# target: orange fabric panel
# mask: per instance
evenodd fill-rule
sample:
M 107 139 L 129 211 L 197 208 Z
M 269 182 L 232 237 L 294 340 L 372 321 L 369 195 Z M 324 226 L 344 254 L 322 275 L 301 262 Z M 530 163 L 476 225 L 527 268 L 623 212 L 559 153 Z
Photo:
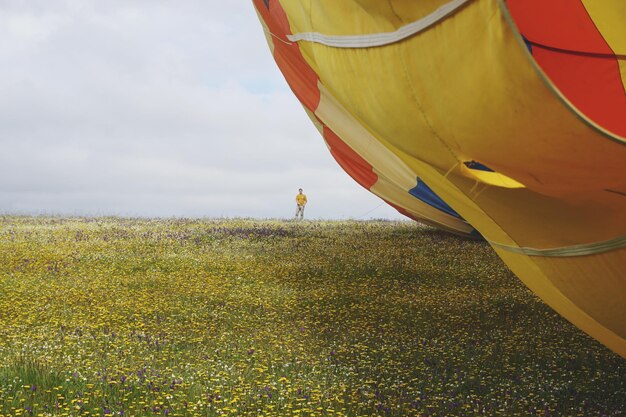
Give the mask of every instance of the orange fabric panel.
M 371 165 L 347 145 L 330 129 L 325 125 L 323 135 L 330 149 L 331 154 L 338 163 L 355 181 L 368 190 L 378 181 L 378 176 L 374 173 Z
M 253 0 L 255 6 L 273 36 L 279 38 L 274 40 L 274 58 L 277 64 L 295 95 L 303 104 L 307 108 L 311 111 L 315 111 L 320 101 L 320 93 L 317 85 L 319 77 L 317 75 L 304 59 L 297 43 L 292 43 L 287 40 L 286 35 L 291 33 L 287 17 L 282 7 L 278 1 L 272 1 L 268 2 L 269 6 L 266 6 L 263 0 Z
M 537 0 L 509 0 L 507 4 L 523 36 L 531 43 L 533 57 L 556 86 L 578 109 L 595 122 L 610 131 L 621 136 L 626 136 L 626 98 L 618 61 L 614 53 L 597 28 L 581 2 L 577 0 L 556 0 L 548 2 Z

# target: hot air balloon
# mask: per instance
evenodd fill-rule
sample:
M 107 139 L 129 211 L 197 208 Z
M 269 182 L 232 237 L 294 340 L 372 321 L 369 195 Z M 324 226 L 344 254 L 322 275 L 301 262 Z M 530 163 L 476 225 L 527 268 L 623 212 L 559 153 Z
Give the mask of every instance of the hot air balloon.
M 626 1 L 558 0 L 547 2 L 536 0 L 387 0 L 318 0 L 312 3 L 293 0 L 253 0 L 275 61 L 341 167 L 360 184 L 411 218 L 460 234 L 481 234 L 510 268 L 534 292 L 569 321 L 617 353 L 626 358 L 626 27 Z

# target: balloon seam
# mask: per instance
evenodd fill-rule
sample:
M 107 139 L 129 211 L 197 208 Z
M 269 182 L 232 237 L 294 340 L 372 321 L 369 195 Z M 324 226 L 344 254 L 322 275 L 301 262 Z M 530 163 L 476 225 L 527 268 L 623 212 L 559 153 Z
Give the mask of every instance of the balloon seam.
M 291 42 L 305 41 L 322 44 L 330 47 L 341 48 L 366 48 L 383 46 L 399 42 L 416 34 L 426 29 L 447 17 L 471 0 L 454 0 L 441 6 L 433 12 L 422 18 L 401 27 L 393 32 L 388 32 L 359 35 L 328 35 L 317 32 L 305 32 L 288 35 L 286 36 Z
M 523 254 L 529 256 L 556 257 L 568 257 L 592 255 L 606 252 L 626 247 L 626 234 L 614 239 L 598 242 L 563 247 L 539 249 L 537 248 L 511 246 L 491 241 L 488 242 L 496 248 L 519 254 Z

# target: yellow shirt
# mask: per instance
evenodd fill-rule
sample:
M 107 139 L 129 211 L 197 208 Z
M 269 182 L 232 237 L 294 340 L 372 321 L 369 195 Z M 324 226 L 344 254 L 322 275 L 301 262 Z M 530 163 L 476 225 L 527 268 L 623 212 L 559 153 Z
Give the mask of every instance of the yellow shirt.
M 297 204 L 302 206 L 306 205 L 307 202 L 307 198 L 305 194 L 297 194 L 296 199 Z

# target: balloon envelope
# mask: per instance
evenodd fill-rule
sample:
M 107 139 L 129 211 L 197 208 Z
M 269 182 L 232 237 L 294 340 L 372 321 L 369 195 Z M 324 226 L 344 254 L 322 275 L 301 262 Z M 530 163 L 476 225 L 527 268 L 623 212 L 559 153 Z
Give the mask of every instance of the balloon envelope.
M 564 317 L 619 354 L 626 357 L 626 120 L 626 25 L 626 3 L 620 1 L 562 0 L 551 2 L 512 0 L 396 0 L 388 2 L 358 0 L 302 2 L 293 0 L 254 0 L 273 56 L 291 88 L 319 130 L 335 159 L 357 182 L 411 218 L 463 235 L 481 234 L 523 282 Z

